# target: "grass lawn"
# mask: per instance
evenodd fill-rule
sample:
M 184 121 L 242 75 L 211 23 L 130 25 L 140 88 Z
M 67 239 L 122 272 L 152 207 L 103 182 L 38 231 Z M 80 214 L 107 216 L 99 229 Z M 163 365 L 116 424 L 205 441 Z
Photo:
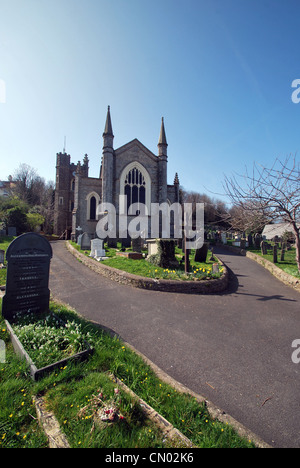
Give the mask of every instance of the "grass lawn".
M 10 237 L 6 236 L 4 237 L 0 237 L 0 250 L 4 250 L 6 252 L 7 249 L 9 245 L 14 239 L 14 237 Z M 6 283 L 6 268 L 2 268 L 4 269 L 0 269 L 0 286 L 5 285 Z M 4 261 L 4 265 L 6 265 L 6 261 Z
M 118 249 L 109 248 L 105 247 L 106 256 L 109 258 L 101 262 L 101 263 L 126 272 L 140 276 L 160 279 L 181 280 L 191 280 L 195 279 L 200 280 L 208 278 L 219 278 L 222 274 L 223 270 L 222 266 L 219 273 L 212 273 L 212 266 L 217 260 L 210 260 L 211 256 L 211 251 L 208 251 L 207 258 L 205 263 L 198 263 L 194 261 L 195 250 L 192 250 L 190 254 L 190 273 L 186 276 L 184 269 L 184 261 L 175 269 L 164 269 L 150 263 L 144 259 L 135 260 L 115 255 Z M 178 261 L 182 260 L 183 254 L 182 250 L 177 247 L 175 249 L 175 254 Z M 74 242 L 70 242 L 72 246 L 82 253 L 89 255 L 90 251 L 88 250 L 80 250 L 79 246 Z M 130 251 L 132 249 L 126 249 L 126 251 Z M 122 246 L 119 243 L 119 248 Z
M 160 448 L 176 446 L 176 442 L 167 441 L 158 428 L 145 418 L 137 401 L 120 389 L 109 379 L 108 374 L 114 374 L 138 395 L 190 439 L 196 447 L 254 447 L 252 442 L 239 437 L 231 427 L 211 418 L 204 405 L 188 394 L 181 394 L 158 378 L 148 365 L 118 339 L 109 335 L 94 324 L 82 319 L 75 313 L 55 303 L 51 303 L 51 310 L 65 320 L 74 321 L 89 335 L 96 351 L 85 362 L 69 364 L 36 382 L 32 381 L 26 364 L 15 356 L 4 322 L 0 315 L 0 340 L 4 340 L 6 345 L 6 363 L 0 363 L 0 447 L 25 447 L 42 448 L 48 446 L 45 436 L 38 426 L 32 400 L 33 395 L 43 395 L 48 405 L 55 414 L 72 447 L 118 448 L 122 447 L 131 448 L 149 447 Z M 95 415 L 97 411 L 108 415 L 112 408 L 117 415 L 117 421 L 111 424 L 97 421 Z
M 285 252 L 285 257 L 284 261 L 281 261 L 280 258 L 281 251 L 282 250 L 278 249 L 278 262 L 274 264 L 287 273 L 297 278 L 300 278 L 300 275 L 298 271 L 296 260 L 296 250 L 297 249 L 293 248 L 290 250 Z M 271 250 L 268 250 L 268 254 L 266 255 L 262 255 L 261 250 L 246 249 L 260 256 L 273 263 L 273 254 Z

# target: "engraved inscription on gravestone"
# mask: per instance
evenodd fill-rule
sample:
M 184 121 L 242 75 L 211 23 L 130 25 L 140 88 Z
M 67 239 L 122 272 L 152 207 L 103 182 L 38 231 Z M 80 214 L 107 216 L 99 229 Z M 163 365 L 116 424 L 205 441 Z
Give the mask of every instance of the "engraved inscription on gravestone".
M 33 312 L 36 313 L 43 312 L 49 308 L 50 291 L 48 286 L 49 282 L 50 261 L 52 257 L 52 249 L 50 243 L 44 238 L 38 234 L 34 233 L 26 233 L 15 239 L 9 246 L 6 253 L 7 267 L 7 271 L 6 292 L 3 298 L 2 314 L 4 318 L 9 319 L 18 312 L 27 313 Z

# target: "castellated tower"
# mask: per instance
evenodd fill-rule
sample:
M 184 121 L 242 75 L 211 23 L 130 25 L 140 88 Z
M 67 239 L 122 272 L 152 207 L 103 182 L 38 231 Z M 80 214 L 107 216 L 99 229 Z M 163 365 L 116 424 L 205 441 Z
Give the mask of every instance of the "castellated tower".
M 70 155 L 65 152 L 57 154 L 56 161 L 56 177 L 55 200 L 54 223 L 54 234 L 60 236 L 67 238 L 69 238 L 72 230 L 72 212 L 74 208 L 75 179 L 75 175 L 79 173 L 84 177 L 88 177 L 88 157 L 85 155 L 82 166 L 79 160 L 77 165 L 71 162 Z

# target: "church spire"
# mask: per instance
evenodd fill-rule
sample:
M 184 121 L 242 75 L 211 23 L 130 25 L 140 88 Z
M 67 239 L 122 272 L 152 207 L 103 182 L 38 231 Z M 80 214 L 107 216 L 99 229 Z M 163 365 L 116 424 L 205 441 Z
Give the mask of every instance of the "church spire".
M 113 136 L 112 126 L 111 121 L 110 110 L 110 106 L 108 106 L 108 109 L 107 114 L 105 127 L 104 131 L 103 136 Z
M 159 139 L 158 145 L 164 144 L 162 145 L 167 145 L 166 135 L 165 133 L 164 122 L 164 118 L 162 117 L 161 127 Z
M 166 138 L 164 123 L 164 118 L 162 117 L 161 127 L 160 132 L 159 140 L 158 144 L 159 156 L 167 156 L 167 146 L 168 146 Z
M 102 201 L 105 203 L 113 203 L 113 176 L 114 156 L 113 141 L 114 137 L 112 129 L 111 119 L 110 114 L 110 105 L 108 108 L 105 127 L 103 135 L 102 163 L 100 170 L 100 177 L 102 177 Z

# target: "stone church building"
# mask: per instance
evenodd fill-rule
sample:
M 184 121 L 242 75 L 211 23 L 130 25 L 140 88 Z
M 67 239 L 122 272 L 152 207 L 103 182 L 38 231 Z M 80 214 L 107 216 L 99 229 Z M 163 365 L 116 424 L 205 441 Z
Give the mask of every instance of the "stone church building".
M 54 234 L 68 238 L 76 239 L 76 230 L 79 226 L 83 232 L 87 232 L 93 239 L 95 235 L 98 220 L 97 207 L 101 202 L 113 203 L 117 216 L 120 209 L 125 209 L 119 206 L 119 195 L 127 195 L 127 214 L 134 215 L 130 211 L 130 206 L 134 203 L 143 203 L 148 208 L 148 215 L 151 215 L 151 203 L 167 203 L 172 204 L 179 201 L 179 180 L 176 172 L 173 185 L 167 185 L 167 143 L 163 119 L 162 119 L 158 145 L 158 154 L 156 155 L 149 150 L 137 139 L 133 140 L 117 149 L 114 149 L 113 142 L 114 138 L 109 107 L 108 108 L 103 137 L 102 157 L 99 178 L 89 177 L 89 157 L 85 155 L 83 161 L 76 164 L 72 163 L 70 157 L 65 151 L 57 154 L 56 171 L 55 205 L 54 224 Z

